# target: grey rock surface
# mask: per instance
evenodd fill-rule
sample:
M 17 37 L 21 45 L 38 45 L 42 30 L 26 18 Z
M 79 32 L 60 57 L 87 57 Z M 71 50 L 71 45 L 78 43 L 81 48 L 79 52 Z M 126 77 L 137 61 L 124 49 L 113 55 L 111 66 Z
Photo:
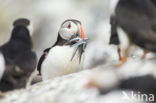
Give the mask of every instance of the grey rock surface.
M 120 80 L 132 77 L 140 76 L 145 75 L 151 75 L 156 76 L 155 63 L 155 58 L 147 58 L 144 60 L 140 60 L 139 58 L 135 58 L 129 57 L 127 62 L 120 68 L 114 68 L 114 64 L 113 63 L 114 61 L 106 63 L 106 64 L 99 65 L 89 70 L 84 70 L 77 73 L 75 73 L 67 75 L 61 77 L 57 77 L 51 80 L 43 81 L 39 83 L 35 84 L 24 89 L 11 91 L 12 92 L 2 93 L 0 94 L 1 100 L 0 98 L 0 103 L 109 103 L 114 103 L 114 101 L 117 103 L 131 103 L 131 101 L 126 100 L 122 100 L 123 95 L 123 91 L 116 90 L 111 91 L 106 94 L 101 95 L 98 89 L 96 88 L 86 88 L 86 85 L 90 79 L 94 79 L 95 83 L 100 86 L 98 87 L 106 90 L 110 90 L 119 83 L 120 83 Z M 128 94 L 131 91 L 127 91 Z
M 93 89 L 94 90 L 87 90 L 84 86 L 86 82 L 85 78 L 83 80 L 83 77 L 86 77 L 88 75 L 89 71 L 84 71 L 80 73 L 77 73 L 61 77 L 55 78 L 55 79 L 42 82 L 29 87 L 25 89 L 17 90 L 10 92 L 6 93 L 4 97 L 0 100 L 0 103 L 79 103 L 84 102 L 86 103 L 87 101 L 89 102 L 96 103 L 92 101 L 95 99 L 98 94 L 97 90 Z M 92 92 L 94 93 L 91 93 Z

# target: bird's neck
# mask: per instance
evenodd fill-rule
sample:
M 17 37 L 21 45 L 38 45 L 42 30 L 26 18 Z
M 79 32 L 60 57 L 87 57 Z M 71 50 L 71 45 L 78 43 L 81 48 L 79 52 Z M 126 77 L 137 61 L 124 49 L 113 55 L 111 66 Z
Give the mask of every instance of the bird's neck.
M 24 39 L 20 38 L 22 39 L 11 39 L 10 42 L 11 44 L 15 44 L 20 47 L 21 45 L 23 49 L 23 47 L 30 49 L 32 48 L 32 42 L 30 38 L 30 40 Z
M 27 28 L 20 26 L 22 27 L 15 27 L 13 31 L 12 30 L 12 35 L 10 39 L 10 42 L 17 45 L 24 45 L 22 46 L 26 47 L 32 48 L 32 42 L 31 38 L 29 34 L 29 32 Z

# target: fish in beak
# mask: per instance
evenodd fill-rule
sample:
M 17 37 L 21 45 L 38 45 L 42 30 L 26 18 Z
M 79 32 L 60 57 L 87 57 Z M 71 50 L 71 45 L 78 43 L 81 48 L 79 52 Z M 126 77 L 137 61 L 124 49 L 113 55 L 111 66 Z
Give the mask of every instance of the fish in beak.
M 71 46 L 76 48 L 74 50 L 74 51 L 72 55 L 71 62 L 73 58 L 78 50 L 79 48 L 80 52 L 80 59 L 81 61 L 81 56 L 84 51 L 84 49 L 85 49 L 87 44 L 88 38 L 86 38 L 83 30 L 80 24 L 78 24 L 79 31 L 78 29 L 77 33 L 73 33 L 73 34 L 70 40 L 66 43 L 64 44 L 69 44 L 74 42 L 75 43 Z

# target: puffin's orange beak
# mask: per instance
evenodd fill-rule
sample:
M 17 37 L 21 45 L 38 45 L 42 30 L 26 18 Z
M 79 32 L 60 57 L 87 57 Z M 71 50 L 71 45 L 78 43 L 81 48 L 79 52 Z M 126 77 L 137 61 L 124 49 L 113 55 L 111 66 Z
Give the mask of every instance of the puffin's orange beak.
M 85 35 L 83 30 L 81 26 L 80 27 L 80 36 L 84 41 L 85 39 Z
M 74 31 L 70 40 L 66 43 L 65 42 L 66 45 L 71 43 L 74 42 L 78 43 L 78 45 L 83 44 L 84 44 L 84 41 L 85 43 L 88 38 L 85 38 L 85 35 L 83 30 L 80 24 L 78 25 L 79 29 L 77 32 Z

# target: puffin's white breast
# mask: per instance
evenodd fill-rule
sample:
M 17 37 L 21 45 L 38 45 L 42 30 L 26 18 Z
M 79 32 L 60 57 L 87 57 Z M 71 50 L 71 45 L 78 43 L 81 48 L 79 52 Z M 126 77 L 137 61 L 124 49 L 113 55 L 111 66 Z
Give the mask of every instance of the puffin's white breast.
M 122 50 L 124 50 L 130 46 L 130 44 L 131 46 L 130 41 L 125 31 L 120 27 L 118 27 L 117 30 L 120 42 L 120 45 L 119 45 Z
M 5 69 L 5 61 L 3 56 L 0 52 L 0 81 L 2 77 Z
M 72 55 L 74 51 L 74 47 L 66 46 L 56 46 L 52 48 L 49 52 L 46 58 L 43 62 L 41 68 L 41 72 L 43 80 L 54 78 L 54 77 L 63 75 L 78 71 L 80 67 L 79 60 L 79 52 L 77 51 L 75 56 L 74 57 L 72 61 L 71 60 Z

